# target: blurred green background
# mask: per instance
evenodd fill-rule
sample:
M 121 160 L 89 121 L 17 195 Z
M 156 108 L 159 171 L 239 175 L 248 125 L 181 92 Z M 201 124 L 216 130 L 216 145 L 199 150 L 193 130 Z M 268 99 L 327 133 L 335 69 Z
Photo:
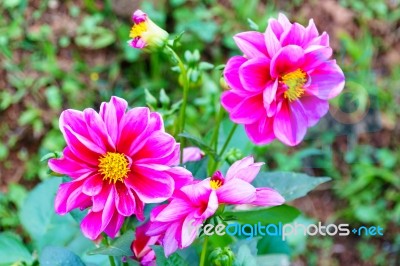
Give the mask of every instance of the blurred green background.
M 216 66 L 225 63 L 229 57 L 240 53 L 233 42 L 232 36 L 242 31 L 255 30 L 264 31 L 270 17 L 277 17 L 278 12 L 284 12 L 290 20 L 305 24 L 313 17 L 320 32 L 327 31 L 338 63 L 346 74 L 346 87 L 341 96 L 334 100 L 329 114 L 315 127 L 309 130 L 305 141 L 299 147 L 289 148 L 277 142 L 264 147 L 255 147 L 248 143 L 241 130 L 236 135 L 231 148 L 240 148 L 243 153 L 251 153 L 266 163 L 267 169 L 303 172 L 311 175 L 330 176 L 334 180 L 292 204 L 304 212 L 301 222 L 348 223 L 352 225 L 379 225 L 385 229 L 384 237 L 314 237 L 293 239 L 287 243 L 265 243 L 276 247 L 273 253 L 286 253 L 294 265 L 399 265 L 400 261 L 400 78 L 400 4 L 398 0 L 283 1 L 227 0 L 113 1 L 1 0 L 0 8 L 0 231 L 13 236 L 19 244 L 29 246 L 30 236 L 23 229 L 24 203 L 28 193 L 35 185 L 49 178 L 45 161 L 40 163 L 40 158 L 49 152 L 62 150 L 65 144 L 58 127 L 58 117 L 65 108 L 83 109 L 90 106 L 97 109 L 101 101 L 108 101 L 111 95 L 123 97 L 133 106 L 148 106 L 164 115 L 167 131 L 174 133 L 174 119 L 178 112 L 181 89 L 166 57 L 158 53 L 147 54 L 129 47 L 126 43 L 131 25 L 131 13 L 139 7 L 149 14 L 152 20 L 175 36 L 184 31 L 179 52 L 184 55 L 187 64 L 192 64 L 190 103 L 187 113 L 187 132 L 203 138 L 215 122 L 214 118 L 219 107 L 221 69 L 213 68 L 208 62 Z M 198 61 L 204 62 L 198 67 Z

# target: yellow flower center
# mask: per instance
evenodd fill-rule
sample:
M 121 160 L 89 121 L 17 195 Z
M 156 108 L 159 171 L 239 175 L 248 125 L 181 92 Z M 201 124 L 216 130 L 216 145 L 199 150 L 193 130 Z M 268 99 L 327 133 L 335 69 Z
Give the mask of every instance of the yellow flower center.
M 210 180 L 210 184 L 211 188 L 215 190 L 222 186 L 222 184 L 223 184 L 221 180 Z
M 147 25 L 146 21 L 144 21 L 137 24 L 134 24 L 132 28 L 131 29 L 129 37 L 133 39 L 137 37 L 140 37 L 143 33 L 147 31 Z
M 113 182 L 114 184 L 118 181 L 123 182 L 127 175 L 130 170 L 128 167 L 129 163 L 127 159 L 124 154 L 111 152 L 107 152 L 103 157 L 99 158 L 99 162 L 100 162 L 98 166 L 99 170 L 98 170 L 103 176 L 103 180 L 109 180 L 109 183 Z
M 290 100 L 288 101 L 293 101 L 298 99 L 299 98 L 303 95 L 305 91 L 303 87 L 304 85 L 307 81 L 306 74 L 307 73 L 300 69 L 298 69 L 294 71 L 289 73 L 282 76 L 282 80 L 283 82 L 288 88 L 284 93 L 284 98 Z

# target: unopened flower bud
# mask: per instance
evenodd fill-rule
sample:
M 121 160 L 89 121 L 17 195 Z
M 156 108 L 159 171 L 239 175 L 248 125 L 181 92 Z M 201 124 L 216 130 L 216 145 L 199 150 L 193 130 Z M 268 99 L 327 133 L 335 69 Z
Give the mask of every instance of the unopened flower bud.
M 234 254 L 229 247 L 225 247 L 224 249 L 218 248 L 217 248 L 213 251 L 211 253 L 209 257 L 209 260 L 213 266 L 232 266 L 233 264 L 234 258 Z
M 129 45 L 133 47 L 138 49 L 163 47 L 166 42 L 168 37 L 168 33 L 153 22 L 147 15 L 147 14 L 140 10 L 136 10 L 133 14 L 132 19 L 134 24 L 130 32 L 129 38 L 130 36 L 131 40 L 127 41 Z

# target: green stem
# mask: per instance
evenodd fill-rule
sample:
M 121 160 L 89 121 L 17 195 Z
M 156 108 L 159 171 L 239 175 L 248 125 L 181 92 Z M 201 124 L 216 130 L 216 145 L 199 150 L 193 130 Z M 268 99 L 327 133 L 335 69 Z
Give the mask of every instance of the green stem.
M 234 124 L 224 144 L 219 154 L 219 156 L 222 156 L 228 146 L 228 145 L 230 142 L 230 141 L 234 134 L 236 129 L 237 129 L 238 124 Z
M 107 246 L 109 246 L 110 245 L 108 237 L 105 235 L 104 234 L 103 241 L 101 242 Z M 113 256 L 108 256 L 109 260 L 111 266 L 116 266 L 116 264 Z
M 114 259 L 112 256 L 108 256 L 109 260 L 111 266 L 116 266 Z
M 179 121 L 178 128 L 178 135 L 182 133 L 183 133 L 185 124 L 187 100 L 188 96 L 189 88 L 189 80 L 187 74 L 187 70 L 182 60 L 170 46 L 167 46 L 168 51 L 169 51 L 177 62 L 183 79 L 183 94 L 182 105 L 180 111 Z M 184 141 L 185 141 L 184 137 L 181 137 L 180 142 L 180 162 L 181 164 L 183 159 L 183 155 Z
M 231 139 L 233 136 L 236 129 L 238 125 L 239 124 L 234 124 L 223 146 L 221 150 L 218 154 L 218 157 L 221 158 L 229 144 Z M 210 168 L 209 169 L 209 175 L 210 175 L 215 172 L 218 167 L 218 163 L 220 163 L 216 160 L 214 161 L 213 161 Z
M 205 264 L 205 259 L 207 248 L 208 241 L 208 237 L 206 236 L 205 236 L 202 248 L 202 252 L 201 253 L 199 266 L 204 266 Z
M 224 113 L 224 109 L 220 106 L 219 112 L 218 112 L 216 120 L 216 124 L 215 129 L 213 133 L 210 145 L 210 147 L 213 147 L 214 145 L 214 149 L 217 153 L 218 143 L 219 130 L 221 122 L 221 121 L 223 117 Z

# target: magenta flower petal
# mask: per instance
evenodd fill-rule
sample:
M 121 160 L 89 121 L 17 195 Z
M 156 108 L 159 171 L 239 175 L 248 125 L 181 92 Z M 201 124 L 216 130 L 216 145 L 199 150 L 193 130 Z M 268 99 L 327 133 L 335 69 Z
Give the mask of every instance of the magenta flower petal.
M 85 122 L 90 136 L 94 143 L 95 143 L 104 150 L 111 151 L 115 151 L 115 145 L 112 140 L 110 136 L 107 134 L 107 130 L 106 126 L 104 122 L 98 113 L 94 110 L 90 108 L 86 109 L 83 111 Z
M 117 212 L 114 212 L 114 214 L 106 228 L 104 230 L 105 233 L 112 238 L 113 238 L 116 236 L 123 224 L 125 217 Z
M 230 90 L 231 91 L 226 91 L 222 93 L 221 99 L 221 103 L 224 108 L 229 112 L 232 112 L 241 101 L 244 98 L 236 94 Z
M 90 211 L 81 222 L 81 229 L 85 237 L 90 238 L 88 239 L 94 240 L 100 235 L 103 229 L 102 227 L 102 223 L 98 221 L 101 220 L 102 216 L 102 212 L 96 212 Z
M 332 49 L 329 47 L 322 46 L 316 45 L 312 45 L 305 50 L 304 59 L 304 66 L 301 68 L 305 71 L 313 70 L 317 68 L 331 57 L 332 53 Z
M 108 183 L 103 183 L 103 186 L 101 192 L 93 197 L 93 202 L 92 211 L 97 212 L 98 212 L 103 210 L 109 195 L 111 193 L 112 185 Z
M 282 28 L 286 28 L 286 29 L 291 27 L 292 25 L 292 24 L 288 19 L 283 13 L 279 13 L 278 18 L 279 23 L 284 27 Z
M 64 215 L 68 212 L 67 207 L 67 201 L 71 193 L 77 189 L 81 185 L 82 181 L 77 181 L 79 182 L 72 182 L 61 184 L 58 189 L 55 200 L 55 210 L 58 214 L 63 215 Z
M 254 160 L 253 156 L 247 156 L 242 159 L 235 162 L 230 166 L 226 174 L 225 180 L 230 180 L 234 178 L 237 178 L 237 175 L 240 170 L 244 169 L 253 164 L 254 164 Z
M 193 214 L 189 214 L 184 220 L 182 225 L 181 238 L 181 243 L 180 248 L 185 248 L 192 244 L 196 238 L 198 233 L 197 229 L 194 225 L 194 223 L 195 219 Z
M 300 100 L 308 120 L 308 127 L 314 126 L 320 119 L 322 117 L 329 111 L 329 104 L 327 101 L 323 100 L 311 95 L 302 97 L 301 100 Z
M 117 183 L 116 187 L 115 202 L 118 213 L 124 216 L 130 216 L 134 214 L 135 213 L 136 205 L 134 196 L 130 190 L 125 185 Z
M 270 60 L 267 58 L 255 58 L 249 60 L 241 65 L 239 72 L 240 79 L 245 89 L 251 92 L 259 92 L 265 89 L 270 78 L 268 74 L 270 70 L 269 71 Z
M 250 31 L 246 32 L 240 33 L 234 36 L 234 40 L 239 48 L 248 58 L 267 57 L 267 51 L 263 34 L 258 32 L 253 31 Z
M 263 187 L 265 188 L 257 188 L 256 191 L 256 199 L 250 204 L 261 206 L 275 206 L 283 204 L 285 200 L 278 192 L 270 188 L 267 188 Z
M 205 155 L 203 151 L 201 151 L 201 149 L 197 147 L 187 147 L 183 149 L 183 163 L 188 162 L 198 161 L 202 159 L 204 156 Z
M 273 58 L 276 53 L 282 48 L 281 44 L 278 39 L 283 30 L 280 24 L 278 23 L 273 23 L 268 26 L 265 33 L 265 42 L 270 59 L 271 58 Z M 276 34 L 277 31 L 279 35 Z
M 175 151 L 175 142 L 174 138 L 170 135 L 166 133 L 159 131 L 154 131 L 151 135 L 147 137 L 147 140 L 143 147 L 135 154 L 132 156 L 133 160 L 137 161 L 137 163 L 159 163 L 156 161 L 154 159 L 162 158 L 170 154 Z
M 274 57 L 271 62 L 271 77 L 277 77 L 282 74 L 290 73 L 290 72 L 294 71 L 303 65 L 304 61 L 304 52 L 302 48 L 298 46 L 294 45 L 289 45 L 282 48 Z
M 282 35 L 280 40 L 283 46 L 293 45 L 302 46 L 302 45 L 304 41 L 304 37 L 306 32 L 305 28 L 301 25 L 297 23 L 292 24 L 292 25 L 289 30 L 285 31 Z
M 305 31 L 304 40 L 304 44 L 306 45 L 312 40 L 318 37 L 319 33 L 316 27 L 313 19 L 310 19 L 309 24 L 306 29 Z
M 163 201 L 167 199 L 172 195 L 174 187 L 174 181 L 168 174 L 154 170 L 148 166 L 142 165 L 136 165 L 129 176 L 125 181 L 128 186 L 133 189 L 141 200 L 148 203 L 158 203 Z
M 112 141 L 115 143 L 117 143 L 119 123 L 122 118 L 123 117 L 128 105 L 126 101 L 124 99 L 112 96 L 110 102 L 108 103 L 102 103 L 100 107 L 100 115 L 104 121 L 106 125 L 108 133 L 111 137 Z
M 276 139 L 274 132 L 273 126 L 274 120 L 273 118 L 264 117 L 263 119 L 252 124 L 249 124 L 245 125 L 245 130 L 250 140 L 254 143 L 260 145 L 269 143 Z
M 144 11 L 138 9 L 138 10 L 135 11 L 132 15 L 132 21 L 137 24 L 138 24 L 145 21 L 147 18 L 147 14 L 143 12 Z
M 264 107 L 270 106 L 275 99 L 276 98 L 276 94 L 278 87 L 278 81 L 276 78 L 275 82 L 270 81 L 265 88 L 263 92 L 263 99 Z
M 84 164 L 76 161 L 66 156 L 62 157 L 64 158 L 56 159 L 50 159 L 48 163 L 50 169 L 55 172 L 58 173 L 70 176 L 71 178 L 75 178 L 87 173 L 89 173 L 96 170 L 94 169 L 96 168 L 91 168 L 91 167 Z M 66 152 L 66 150 L 64 150 L 64 155 Z
M 165 236 L 163 240 L 164 252 L 166 256 L 167 258 L 179 248 L 178 242 L 178 238 L 180 234 L 179 231 L 179 227 L 182 226 L 178 223 L 172 223 L 168 229 L 166 231 Z
M 231 58 L 230 58 L 225 66 L 224 75 L 225 80 L 229 87 L 234 90 L 241 90 L 243 87 L 240 80 L 239 73 L 239 69 L 242 64 L 247 61 L 247 59 L 241 56 L 235 56 Z
M 255 122 L 261 118 L 261 117 L 266 116 L 265 110 L 263 107 L 263 98 L 258 95 L 250 97 L 249 97 L 244 100 L 231 112 L 230 116 L 231 120 L 232 120 L 237 123 L 250 124 Z
M 237 178 L 235 178 L 228 181 L 216 191 L 217 193 L 219 203 L 234 204 L 240 204 L 252 202 L 256 196 L 256 189 L 252 185 L 245 181 Z
M 157 221 L 166 222 L 174 221 L 184 216 L 188 209 L 190 209 L 190 203 L 184 200 L 179 198 L 175 198 L 158 214 L 156 219 Z
M 142 107 L 130 109 L 121 120 L 120 127 L 121 134 L 120 134 L 118 142 L 117 147 L 119 151 L 131 156 L 136 153 L 139 148 L 143 147 L 145 142 L 143 140 L 148 136 L 148 132 L 146 135 L 146 129 L 149 122 L 149 118 L 150 112 L 148 108 Z
M 79 157 L 86 161 L 93 166 L 96 166 L 98 163 L 98 158 L 99 156 L 102 152 L 100 148 L 89 141 L 83 137 L 73 132 L 69 126 L 64 127 L 65 132 L 64 136 L 68 146 L 73 154 L 77 157 Z
M 344 75 L 342 71 L 334 61 L 327 61 L 319 66 L 319 68 L 315 69 L 310 75 L 312 82 L 306 91 L 310 93 L 323 100 L 327 100 L 335 97 L 343 90 L 345 81 Z
M 89 196 L 93 196 L 98 195 L 101 191 L 103 187 L 103 179 L 100 174 L 94 174 L 86 179 L 83 184 L 82 187 L 82 192 L 87 195 Z
M 306 133 L 308 122 L 308 120 L 304 110 L 300 102 L 296 101 L 290 104 L 292 105 L 283 104 L 281 109 L 275 117 L 274 124 L 274 131 L 277 138 L 281 141 L 287 145 L 292 146 L 297 145 L 304 137 Z
M 207 178 L 197 183 L 188 185 L 181 188 L 181 190 L 187 197 L 193 203 L 201 202 L 203 201 L 207 202 L 209 198 L 209 193 L 211 192 L 210 183 L 210 178 Z

